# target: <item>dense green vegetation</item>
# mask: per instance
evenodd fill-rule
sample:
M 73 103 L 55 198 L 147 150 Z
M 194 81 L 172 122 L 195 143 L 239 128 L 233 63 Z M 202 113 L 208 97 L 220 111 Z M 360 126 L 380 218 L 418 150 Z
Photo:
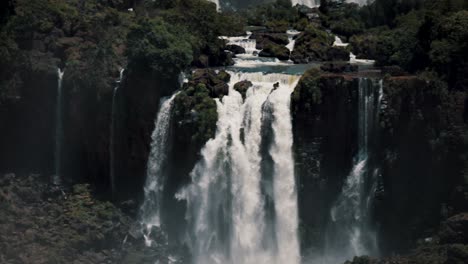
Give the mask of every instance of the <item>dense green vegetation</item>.
M 338 4 L 328 3 L 328 8 L 325 10 L 323 24 L 329 27 L 334 33 L 349 38 L 354 52 L 359 56 L 376 59 L 378 65 L 396 65 L 411 73 L 420 73 L 426 71 L 432 71 L 449 84 L 449 89 L 467 89 L 467 81 L 464 75 L 468 66 L 466 62 L 468 57 L 467 47 L 468 33 L 468 1 L 462 0 L 442 0 L 432 1 L 416 0 L 408 1 L 386 0 L 376 0 L 370 5 L 360 8 L 352 4 Z

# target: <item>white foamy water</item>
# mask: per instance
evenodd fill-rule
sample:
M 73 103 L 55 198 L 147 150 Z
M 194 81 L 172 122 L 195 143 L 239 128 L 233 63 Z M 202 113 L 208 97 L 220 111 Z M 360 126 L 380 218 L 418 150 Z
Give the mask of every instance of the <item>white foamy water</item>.
M 378 168 L 370 164 L 372 152 L 372 139 L 378 124 L 378 119 L 383 90 L 383 85 L 382 81 L 376 82 L 370 79 L 362 78 L 359 83 L 358 100 L 358 150 L 352 170 L 345 180 L 341 193 L 331 209 L 330 216 L 331 221 L 327 231 L 327 243 L 324 256 L 316 263 L 323 263 L 328 264 L 337 263 L 341 263 L 356 256 L 368 255 L 373 256 L 378 255 L 377 241 L 376 234 L 371 225 L 370 218 L 371 202 L 375 189 L 376 173 L 378 173 Z
M 55 153 L 54 151 L 55 174 L 52 181 L 56 184 L 60 184 L 62 180 L 61 170 L 62 162 L 62 151 L 63 129 L 63 111 L 62 109 L 63 105 L 62 84 L 64 73 L 59 67 L 57 73 L 58 80 L 57 83 L 56 107 L 55 118 L 56 116 L 55 125 Z
M 357 59 L 355 55 L 351 52 L 350 55 L 350 62 L 351 64 L 370 65 L 374 65 L 376 61 L 372 60 L 362 59 Z M 342 47 L 346 47 L 350 44 L 349 43 L 345 43 L 337 36 L 335 36 L 335 40 L 333 44 L 333 46 Z
M 304 5 L 312 8 L 321 6 L 320 5 L 320 0 L 291 0 L 293 6 L 294 6 L 298 4 L 300 5 Z
M 194 263 L 203 264 L 217 263 L 246 264 L 288 263 L 295 264 L 299 263 L 299 251 L 297 233 L 297 197 L 295 193 L 294 173 L 292 155 L 292 134 L 288 99 L 300 76 L 280 74 L 246 73 L 229 72 L 231 76 L 229 95 L 223 97 L 222 101 L 217 100 L 218 119 L 216 136 L 207 142 L 202 151 L 202 160 L 198 162 L 191 174 L 193 183 L 179 193 L 179 197 L 187 200 L 187 219 L 189 223 L 189 242 L 194 258 Z M 275 137 L 271 149 L 271 154 L 275 160 L 277 170 L 274 175 L 276 190 L 275 194 L 276 228 L 275 232 L 278 239 L 275 243 L 264 243 L 265 238 L 270 237 L 267 228 L 268 222 L 275 220 L 266 218 L 264 197 L 262 193 L 262 180 L 260 146 L 262 139 L 262 116 L 268 113 L 263 112 L 265 101 L 272 105 L 274 122 L 273 127 Z M 245 102 L 239 93 L 233 89 L 234 84 L 242 80 L 250 80 L 254 85 L 248 90 Z M 275 83 L 279 84 L 278 88 L 274 90 Z M 281 245 L 281 248 L 273 245 Z
M 165 169 L 166 163 L 169 132 L 172 114 L 172 109 L 174 101 L 178 93 L 176 93 L 161 104 L 155 123 L 155 127 L 152 134 L 151 151 L 148 159 L 146 181 L 144 189 L 145 198 L 140 210 L 140 216 L 142 224 L 146 226 L 146 230 L 144 230 L 144 234 L 147 246 L 150 246 L 152 242 L 150 236 L 153 227 L 161 227 L 161 205 L 165 179 L 167 175 Z
M 119 78 L 116 83 L 116 87 L 114 89 L 112 99 L 111 121 L 110 134 L 110 142 L 109 144 L 110 162 L 109 166 L 110 170 L 110 176 L 111 188 L 112 194 L 114 194 L 116 189 L 115 182 L 115 155 L 116 157 L 115 148 L 115 140 L 116 134 L 115 136 L 118 110 L 117 95 L 118 90 L 120 86 L 120 84 L 123 78 L 124 69 L 123 68 L 120 70 L 120 74 Z

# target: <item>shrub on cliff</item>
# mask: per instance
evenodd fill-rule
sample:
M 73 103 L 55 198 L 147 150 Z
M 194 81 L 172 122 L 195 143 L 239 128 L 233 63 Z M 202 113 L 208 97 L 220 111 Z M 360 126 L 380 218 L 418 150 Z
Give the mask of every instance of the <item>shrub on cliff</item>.
M 440 73 L 446 76 L 448 81 L 456 88 L 464 88 L 468 89 L 468 78 L 465 76 L 468 69 L 468 11 L 461 11 L 442 19 L 435 28 L 435 40 L 431 43 L 430 50 L 430 57 L 433 67 Z
M 184 91 L 180 92 L 175 99 L 174 110 L 176 123 L 178 127 L 178 131 L 185 131 L 180 133 L 184 135 L 183 140 L 187 141 L 188 137 L 197 145 L 202 146 L 210 138 L 214 137 L 216 130 L 216 123 L 218 118 L 216 102 L 210 96 L 210 91 L 206 88 L 205 84 L 200 83 L 193 86 L 186 87 Z
M 303 114 L 312 113 L 314 109 L 314 105 L 320 104 L 322 95 L 319 85 L 318 80 L 320 76 L 321 71 L 317 69 L 311 69 L 304 73 L 291 96 L 291 109 L 294 115 L 299 114 Z
M 126 54 L 128 57 L 129 69 L 136 69 L 145 72 L 152 72 L 160 75 L 164 77 L 170 77 L 178 74 L 186 67 L 187 67 L 192 59 L 192 50 L 189 41 L 189 36 L 179 29 L 168 25 L 163 21 L 159 19 L 141 19 L 136 26 L 132 28 L 127 38 L 127 47 Z

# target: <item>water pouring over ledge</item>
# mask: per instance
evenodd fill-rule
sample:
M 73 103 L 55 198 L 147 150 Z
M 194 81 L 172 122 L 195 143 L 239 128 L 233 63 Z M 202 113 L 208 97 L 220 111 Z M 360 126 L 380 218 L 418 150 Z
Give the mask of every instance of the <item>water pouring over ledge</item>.
M 62 164 L 62 152 L 63 130 L 63 102 L 62 85 L 64 73 L 59 67 L 57 73 L 58 80 L 57 83 L 56 108 L 55 119 L 55 145 L 54 160 L 55 172 L 53 178 L 53 183 L 59 185 L 62 181 L 62 172 L 61 168 Z
M 187 200 L 187 214 L 189 243 L 194 259 L 194 263 L 204 264 L 217 263 L 241 263 L 245 264 L 256 263 L 300 263 L 299 243 L 297 233 L 297 199 L 294 175 L 294 164 L 292 154 L 292 135 L 289 103 L 291 94 L 299 79 L 298 75 L 229 72 L 231 76 L 228 95 L 217 101 L 218 116 L 217 131 L 215 138 L 208 141 L 202 151 L 202 158 L 191 173 L 192 183 L 179 193 L 178 198 Z M 260 147 L 262 131 L 262 119 L 267 114 L 272 121 L 273 139 L 269 148 L 269 153 L 273 158 L 275 166 L 273 177 L 275 219 L 268 218 L 265 209 L 265 201 L 262 192 L 262 177 Z M 233 87 L 240 80 L 249 80 L 254 84 L 248 91 L 245 101 Z M 276 241 L 266 241 L 270 236 L 267 226 L 273 225 Z M 266 111 L 264 104 L 268 104 L 271 111 Z

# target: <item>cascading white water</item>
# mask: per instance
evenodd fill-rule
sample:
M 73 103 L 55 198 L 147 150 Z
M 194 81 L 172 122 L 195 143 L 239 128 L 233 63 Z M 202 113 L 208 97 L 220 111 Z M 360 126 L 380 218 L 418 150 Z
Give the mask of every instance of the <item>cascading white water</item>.
M 62 83 L 64 72 L 59 68 L 57 71 L 58 80 L 57 87 L 56 104 L 55 137 L 55 151 L 54 155 L 55 165 L 55 174 L 53 180 L 54 184 L 60 184 L 61 180 L 61 170 L 62 150 L 63 128 L 63 114 L 62 109 L 63 105 L 62 100 Z
M 242 264 L 285 263 L 298 264 L 300 260 L 297 233 L 297 203 L 292 154 L 292 133 L 288 99 L 300 76 L 281 74 L 245 73 L 230 72 L 231 77 L 229 95 L 217 101 L 218 119 L 216 136 L 207 142 L 201 152 L 202 158 L 191 173 L 192 183 L 179 193 L 178 197 L 187 201 L 187 214 L 189 242 L 195 263 L 202 264 L 221 263 Z M 274 198 L 276 219 L 267 219 L 265 212 L 265 203 L 262 191 L 262 180 L 260 146 L 262 139 L 262 115 L 269 114 L 262 111 L 264 102 L 268 102 L 272 106 L 274 138 L 270 151 L 275 163 L 274 183 L 275 189 Z M 233 87 L 239 80 L 249 80 L 254 84 L 248 91 L 245 101 Z M 267 227 L 269 221 L 275 221 L 276 243 L 265 242 L 269 236 Z M 276 82 L 278 87 L 274 88 Z
M 119 78 L 116 83 L 116 87 L 114 89 L 112 99 L 111 121 L 110 132 L 110 141 L 109 145 L 110 161 L 109 167 L 110 169 L 110 176 L 111 190 L 114 195 L 115 189 L 116 191 L 115 180 L 115 137 L 118 108 L 117 97 L 117 93 L 121 82 L 123 77 L 124 69 L 121 69 Z
M 321 6 L 320 5 L 320 0 L 292 0 L 292 6 L 296 6 L 297 4 L 302 5 L 304 5 L 312 8 Z
M 357 59 L 356 55 L 351 52 L 350 53 L 350 61 L 348 61 L 352 64 L 368 65 L 372 65 L 376 62 L 374 60 L 362 59 Z M 346 47 L 350 44 L 349 43 L 345 43 L 337 36 L 335 36 L 335 40 L 333 44 L 333 46 L 342 47 Z
M 251 32 L 246 32 L 246 36 L 230 37 L 219 37 L 222 39 L 227 40 L 227 45 L 236 45 L 241 47 L 245 49 L 246 53 L 244 54 L 252 56 L 255 54 L 257 54 L 261 51 L 256 49 L 256 40 L 254 39 L 249 39 L 252 34 Z
M 278 258 L 275 263 L 300 263 L 300 256 L 297 230 L 298 226 L 298 218 L 297 195 L 294 174 L 294 163 L 292 151 L 293 141 L 290 108 L 291 93 L 298 81 L 295 81 L 292 88 L 284 85 L 273 91 L 268 100 L 273 114 L 272 128 L 273 130 L 273 143 L 270 150 L 270 154 L 274 163 L 274 175 L 273 180 L 276 223 L 276 234 L 278 250 Z
M 359 82 L 358 101 L 358 151 L 355 157 L 354 164 L 350 174 L 346 179 L 341 193 L 331 209 L 331 220 L 327 235 L 327 243 L 325 251 L 325 255 L 323 263 L 340 263 L 355 256 L 368 255 L 374 256 L 378 254 L 376 239 L 376 235 L 371 226 L 370 219 L 370 201 L 374 192 L 367 186 L 373 186 L 378 172 L 370 162 L 372 157 L 372 138 L 375 134 L 383 91 L 383 82 L 374 83 L 374 81 L 366 78 L 361 78 Z
M 286 46 L 290 51 L 291 53 L 294 49 L 296 40 L 293 38 L 301 33 L 301 32 L 294 30 L 289 30 L 286 32 L 288 37 L 289 42 L 287 46 Z
M 152 134 L 151 151 L 148 159 L 146 181 L 144 189 L 144 201 L 140 209 L 140 216 L 141 222 L 145 227 L 144 234 L 146 243 L 149 247 L 151 243 L 150 235 L 153 227 L 160 227 L 161 223 L 160 218 L 160 212 L 162 197 L 162 195 L 166 174 L 165 170 L 170 123 L 171 123 L 172 111 L 173 104 L 178 92 L 163 102 L 162 101 L 155 123 L 155 127 Z

